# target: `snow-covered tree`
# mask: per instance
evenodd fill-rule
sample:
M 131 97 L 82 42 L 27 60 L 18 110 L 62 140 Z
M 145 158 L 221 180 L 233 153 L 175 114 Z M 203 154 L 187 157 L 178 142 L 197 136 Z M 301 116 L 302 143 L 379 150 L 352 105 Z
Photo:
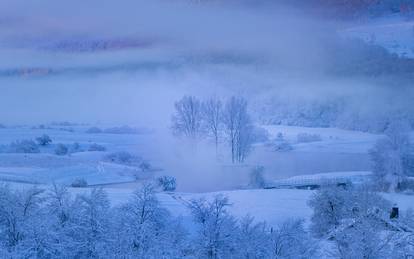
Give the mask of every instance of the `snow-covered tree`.
M 197 226 L 197 235 L 194 241 L 194 248 L 197 258 L 210 258 L 214 259 L 219 258 L 230 258 L 234 250 L 235 252 L 235 238 L 237 227 L 235 218 L 230 215 L 227 210 L 230 204 L 227 198 L 221 195 L 217 195 L 212 201 L 206 201 L 205 199 L 195 200 L 192 201 L 189 206 L 191 210 L 194 220 Z
M 39 153 L 40 151 L 38 145 L 32 140 L 18 140 L 13 142 L 9 145 L 8 152 L 13 153 Z
M 68 241 L 65 245 L 66 247 L 66 253 L 68 253 L 69 257 L 80 258 L 101 258 L 105 253 L 110 236 L 110 220 L 111 216 L 110 209 L 110 204 L 106 192 L 101 189 L 92 189 L 89 193 L 80 195 L 77 196 L 72 207 L 73 212 L 74 212 L 68 227 L 65 232 L 66 237 Z
M 266 184 L 266 182 L 264 178 L 264 172 L 265 168 L 262 166 L 255 166 L 251 171 L 249 174 L 249 186 L 253 188 L 264 188 Z
M 227 100 L 223 113 L 223 120 L 225 127 L 225 132 L 230 145 L 232 162 L 243 162 L 247 156 L 250 151 L 253 140 L 253 126 L 249 115 L 247 111 L 247 101 L 243 98 L 234 96 Z
M 412 158 L 409 135 L 410 126 L 403 121 L 395 121 L 387 127 L 385 133 L 386 137 L 377 141 L 374 147 L 370 151 L 370 155 L 373 162 L 373 168 L 374 180 L 380 190 L 397 191 L 401 189 L 401 183 L 405 180 L 406 176 L 412 173 L 413 168 L 410 166 Z
M 316 258 L 319 249 L 318 244 L 305 230 L 304 221 L 300 219 L 294 220 L 288 220 L 279 225 L 278 228 L 272 229 L 270 237 L 271 245 L 271 258 Z
M 172 118 L 172 128 L 174 133 L 179 136 L 184 136 L 189 138 L 195 140 L 201 136 L 203 131 L 202 122 L 203 118 L 201 102 L 197 98 L 193 96 L 184 96 L 183 98 L 175 103 L 175 112 Z
M 361 188 L 350 188 L 334 187 L 324 188 L 316 192 L 309 203 L 310 207 L 314 210 L 311 220 L 311 229 L 315 236 L 326 239 L 332 242 L 335 248 L 331 252 L 331 256 L 338 258 L 391 258 L 393 245 L 397 244 L 398 232 L 394 231 L 393 222 L 390 221 L 390 214 L 391 204 L 377 193 L 371 191 L 365 186 Z
M 271 251 L 270 232 L 268 227 L 265 222 L 255 223 L 254 219 L 251 215 L 247 215 L 239 220 L 238 224 L 238 228 L 237 235 L 235 241 L 237 248 L 235 252 L 235 257 L 240 258 L 271 258 Z
M 50 214 L 56 216 L 58 222 L 60 226 L 63 226 L 69 221 L 71 212 L 71 196 L 68 190 L 65 186 L 53 183 L 53 184 L 48 194 L 47 209 L 49 210 Z
M 171 176 L 162 176 L 157 179 L 158 180 L 158 184 L 162 189 L 164 191 L 175 191 L 176 187 L 176 178 Z
M 55 154 L 58 155 L 64 155 L 68 154 L 69 150 L 67 146 L 63 144 L 59 143 L 56 147 L 54 151 Z
M 42 216 L 41 206 L 44 200 L 41 196 L 44 190 L 34 187 L 17 191 L 9 189 L 11 188 L 5 185 L 2 185 L 0 188 L 0 250 L 3 249 L 11 254 L 15 254 L 16 258 L 32 257 L 37 256 L 42 254 L 43 247 L 38 246 L 34 247 L 34 242 L 39 240 L 40 236 L 43 236 L 44 232 L 39 233 L 47 221 L 38 219 Z
M 49 136 L 45 134 L 44 134 L 41 136 L 36 138 L 37 143 L 41 146 L 45 146 L 50 144 L 51 142 L 52 144 L 52 140 Z
M 208 133 L 211 134 L 214 139 L 215 146 L 217 154 L 217 152 L 219 141 L 220 133 L 222 129 L 222 110 L 223 108 L 222 101 L 216 97 L 212 97 L 202 103 L 204 123 Z
M 347 199 L 347 195 L 346 191 L 341 187 L 325 187 L 315 193 L 309 201 L 309 205 L 313 210 L 313 214 L 311 218 L 311 232 L 315 234 L 317 237 L 321 237 L 325 235 L 333 229 L 335 229 L 339 227 L 341 223 L 341 220 L 345 217 L 348 212 L 346 207 Z
M 154 186 L 145 183 L 142 188 L 136 191 L 129 202 L 120 208 L 119 215 L 121 220 L 116 224 L 118 225 L 120 241 L 118 243 L 123 256 L 135 258 L 180 258 L 182 255 L 182 250 L 184 246 L 185 232 L 182 228 L 179 222 L 173 220 L 167 210 L 162 208 L 156 196 Z

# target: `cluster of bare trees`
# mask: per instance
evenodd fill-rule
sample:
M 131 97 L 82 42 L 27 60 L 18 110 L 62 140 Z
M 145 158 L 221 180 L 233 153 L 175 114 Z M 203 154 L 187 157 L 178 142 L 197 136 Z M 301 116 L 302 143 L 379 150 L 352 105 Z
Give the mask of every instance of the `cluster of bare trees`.
M 197 97 L 191 96 L 185 96 L 175 103 L 175 112 L 172 118 L 172 129 L 176 135 L 186 137 L 195 141 L 205 137 L 210 137 L 214 139 L 215 146 L 217 150 L 222 138 L 228 142 L 231 152 L 231 158 L 233 163 L 238 162 L 243 162 L 251 149 L 254 129 L 252 122 L 247 110 L 247 102 L 244 98 L 233 96 L 229 98 L 224 102 L 219 97 L 212 97 L 201 102 Z

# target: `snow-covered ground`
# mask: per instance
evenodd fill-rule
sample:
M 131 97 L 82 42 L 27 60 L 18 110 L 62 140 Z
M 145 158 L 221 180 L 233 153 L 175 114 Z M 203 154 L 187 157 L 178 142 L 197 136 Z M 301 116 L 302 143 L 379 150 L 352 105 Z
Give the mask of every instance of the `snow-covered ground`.
M 137 172 L 141 172 L 137 167 L 110 163 L 102 159 L 109 153 L 121 151 L 127 151 L 137 155 L 150 162 L 153 167 L 160 169 L 159 173 L 177 176 L 178 182 L 179 191 L 195 191 L 199 192 L 234 189 L 246 185 L 248 179 L 247 174 L 251 166 L 262 165 L 266 167 L 266 176 L 270 180 L 306 174 L 313 174 L 340 171 L 365 171 L 370 169 L 368 154 L 368 150 L 380 136 L 366 133 L 328 128 L 313 128 L 282 126 L 263 126 L 269 133 L 271 142 L 280 131 L 286 140 L 292 144 L 293 150 L 286 152 L 277 152 L 263 143 L 257 144 L 245 166 L 233 166 L 227 162 L 227 147 L 223 145 L 220 151 L 220 162 L 215 161 L 215 155 L 198 150 L 194 152 L 183 151 L 181 146 L 157 132 L 142 134 L 95 134 L 85 133 L 89 126 L 52 126 L 41 129 L 27 126 L 9 128 L 0 129 L 0 145 L 6 145 L 16 140 L 33 139 L 47 133 L 53 141 L 50 146 L 40 148 L 40 153 L 32 154 L 0 153 L 0 179 L 9 181 L 41 183 L 59 182 L 69 184 L 75 179 L 84 178 L 90 185 L 103 184 L 114 184 L 134 181 Z M 69 146 L 77 142 L 84 151 L 63 156 L 55 155 L 53 151 L 58 144 L 62 143 Z M 296 143 L 296 138 L 299 133 L 317 134 L 321 136 L 321 141 L 302 143 Z M 107 148 L 105 152 L 87 151 L 88 147 L 94 143 L 101 145 Z M 147 178 L 146 174 L 141 174 L 141 178 Z M 188 155 L 192 155 L 191 159 L 187 159 Z M 187 158 L 186 164 L 181 162 Z
M 0 145 L 7 145 L 16 140 L 30 139 L 34 140 L 35 138 L 45 134 L 49 135 L 53 142 L 49 145 L 45 147 L 40 147 L 40 153 L 22 154 L 24 153 L 0 153 L 0 180 L 33 183 L 49 183 L 53 182 L 69 184 L 76 179 L 83 178 L 90 184 L 98 184 L 134 181 L 138 168 L 133 166 L 123 165 L 104 161 L 104 157 L 109 153 L 120 151 L 127 151 L 138 155 L 149 160 L 146 153 L 136 149 L 137 146 L 146 146 L 140 141 L 146 141 L 151 139 L 150 134 L 144 137 L 133 134 L 89 134 L 85 132 L 88 127 L 57 127 L 42 129 L 35 129 L 28 126 L 23 127 L 0 129 Z M 58 144 L 64 144 L 69 147 L 76 142 L 83 151 L 61 156 L 54 154 L 54 150 Z M 106 151 L 102 152 L 88 150 L 91 144 L 97 144 L 105 147 Z M 146 177 L 143 173 L 141 177 Z
M 308 224 L 312 212 L 308 205 L 308 201 L 314 191 L 293 189 L 236 189 L 246 185 L 247 175 L 241 177 L 237 175 L 242 172 L 246 173 L 246 169 L 249 165 L 264 164 L 266 168 L 266 176 L 269 181 L 279 182 L 316 181 L 344 178 L 358 180 L 369 176 L 370 172 L 365 169 L 368 165 L 362 163 L 358 164 L 358 160 L 367 159 L 369 149 L 381 135 L 329 128 L 312 128 L 281 126 L 263 126 L 269 133 L 271 142 L 281 132 L 286 140 L 292 144 L 294 150 L 285 152 L 276 152 L 263 143 L 257 145 L 246 166 L 242 167 L 231 166 L 223 160 L 219 166 L 226 168 L 225 175 L 221 176 L 223 181 L 233 181 L 232 184 L 212 186 L 201 189 L 188 189 L 182 188 L 172 193 L 162 192 L 158 194 L 161 204 L 171 211 L 173 215 L 189 218 L 191 214 L 186 205 L 192 200 L 204 198 L 210 199 L 217 195 L 224 195 L 228 197 L 231 204 L 230 212 L 237 217 L 253 215 L 257 221 L 265 221 L 272 226 L 292 218 L 304 218 Z M 7 144 L 18 139 L 33 139 L 42 134 L 49 134 L 53 141 L 52 147 L 42 148 L 40 154 L 24 154 L 0 153 L 0 178 L 16 188 L 21 188 L 37 182 L 40 188 L 48 188 L 48 183 L 53 182 L 69 184 L 76 178 L 85 178 L 90 185 L 98 185 L 106 190 L 114 207 L 128 200 L 134 190 L 138 188 L 143 181 L 134 181 L 133 173 L 138 168 L 101 161 L 104 155 L 116 151 L 131 151 L 147 159 L 152 163 L 160 167 L 162 174 L 174 173 L 174 168 L 168 168 L 171 163 L 164 154 L 155 153 L 161 142 L 155 142 L 159 137 L 157 133 L 140 135 L 132 134 L 89 134 L 84 131 L 89 127 L 75 127 L 73 132 L 56 129 L 34 129 L 28 127 L 0 129 L 0 144 Z M 72 144 L 77 141 L 84 149 L 93 142 L 107 147 L 107 152 L 81 152 L 63 156 L 58 156 L 53 153 L 53 147 L 58 143 Z M 414 196 L 399 194 L 384 194 L 386 198 L 397 204 L 403 211 L 412 207 Z M 214 179 L 197 179 L 196 171 L 183 172 L 178 179 L 178 187 L 181 179 L 195 185 L 199 184 L 214 185 Z M 319 142 L 297 143 L 297 137 L 299 133 L 318 134 L 322 138 Z M 70 188 L 72 195 L 88 192 L 93 186 L 86 188 Z M 291 171 L 282 168 L 292 162 Z M 358 170 L 346 170 L 352 166 Z M 150 143 L 157 143 L 156 148 Z M 355 163 L 348 160 L 353 158 Z M 177 154 L 171 154 L 172 158 Z
M 376 141 L 383 136 L 374 134 L 357 131 L 339 129 L 335 128 L 315 128 L 291 126 L 275 125 L 265 126 L 264 127 L 269 133 L 271 138 L 276 138 L 278 133 L 282 133 L 284 138 L 289 141 L 296 151 L 307 152 L 314 152 L 321 153 L 319 152 L 340 153 L 367 153 Z M 317 141 L 304 143 L 297 143 L 297 136 L 302 133 L 313 134 L 319 135 L 321 137 L 321 141 Z

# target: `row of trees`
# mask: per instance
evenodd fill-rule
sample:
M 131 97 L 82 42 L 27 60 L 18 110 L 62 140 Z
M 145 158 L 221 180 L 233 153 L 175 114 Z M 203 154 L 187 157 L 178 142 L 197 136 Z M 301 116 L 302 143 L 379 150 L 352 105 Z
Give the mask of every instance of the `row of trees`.
M 221 138 L 224 137 L 230 145 L 231 155 L 232 162 L 243 162 L 246 158 L 251 149 L 251 146 L 254 140 L 254 127 L 251 118 L 248 113 L 247 108 L 247 102 L 244 98 L 232 96 L 224 102 L 220 99 L 216 97 L 212 97 L 202 102 L 197 98 L 193 96 L 185 96 L 175 103 L 175 112 L 172 118 L 172 124 L 173 132 L 178 136 L 183 136 L 195 141 L 208 136 L 213 137 L 217 153 L 217 151 Z
M 397 120 L 390 124 L 385 131 L 385 137 L 378 140 L 375 145 L 370 151 L 370 155 L 373 162 L 373 169 L 374 183 L 379 190 L 384 191 L 401 191 L 407 188 L 414 188 L 414 183 L 410 183 L 409 176 L 414 176 L 414 157 L 413 148 L 410 142 L 410 133 L 411 127 L 405 120 Z
M 256 223 L 252 217 L 237 219 L 228 212 L 229 202 L 225 196 L 217 196 L 210 200 L 193 200 L 188 205 L 192 218 L 192 228 L 187 229 L 183 226 L 191 223 L 172 216 L 160 203 L 152 185 L 146 185 L 134 193 L 128 202 L 116 207 L 111 207 L 106 193 L 101 189 L 94 189 L 87 193 L 72 197 L 66 188 L 55 185 L 50 191 L 34 188 L 16 191 L 6 186 L 0 186 L 0 258 L 146 258 L 311 258 L 315 258 L 319 248 L 306 231 L 301 220 L 288 221 L 275 228 L 271 228 L 264 223 Z
M 49 190 L 40 189 L 35 187 L 17 191 L 3 185 L 0 189 L 0 258 L 182 258 L 318 258 L 323 256 L 334 258 L 409 258 L 414 255 L 413 234 L 414 223 L 412 212 L 390 220 L 390 203 L 378 194 L 357 188 L 325 187 L 314 193 L 308 204 L 313 210 L 309 232 L 305 227 L 302 220 L 288 220 L 277 226 L 272 227 L 263 222 L 256 222 L 252 216 L 236 218 L 229 213 L 230 201 L 224 196 L 218 195 L 209 200 L 203 199 L 189 201 L 187 205 L 191 215 L 191 222 L 173 216 L 161 205 L 152 185 L 145 185 L 134 193 L 128 202 L 112 207 L 107 195 L 102 189 L 94 189 L 89 192 L 72 197 L 65 187 L 55 186 Z
M 414 222 L 412 212 L 408 211 L 405 215 L 392 214 L 392 207 L 389 201 L 385 200 L 382 196 L 374 192 L 370 191 L 364 186 L 359 188 L 355 187 L 343 187 L 332 186 L 323 188 L 315 193 L 309 201 L 309 205 L 313 210 L 313 214 L 311 220 L 310 230 L 316 238 L 327 240 L 333 244 L 333 248 L 328 252 L 332 258 L 410 258 L 414 256 L 414 237 L 412 234 L 414 230 Z

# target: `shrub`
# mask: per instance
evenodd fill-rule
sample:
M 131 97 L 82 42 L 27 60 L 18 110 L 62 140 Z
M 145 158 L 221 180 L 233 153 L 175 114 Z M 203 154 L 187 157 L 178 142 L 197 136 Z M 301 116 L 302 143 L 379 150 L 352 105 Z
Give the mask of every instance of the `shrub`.
M 320 141 L 322 140 L 321 136 L 318 134 L 300 133 L 297 136 L 297 142 L 300 143 L 306 143 Z
M 122 126 L 120 127 L 116 127 L 108 128 L 104 130 L 104 133 L 115 134 L 136 134 L 136 129 L 128 126 Z
M 75 142 L 70 146 L 69 151 L 71 153 L 82 152 L 83 150 L 81 148 L 80 144 L 77 142 Z
M 264 188 L 265 186 L 265 180 L 263 175 L 265 168 L 262 166 L 257 166 L 253 168 L 249 175 L 249 186 L 253 188 Z
M 291 144 L 290 143 L 286 141 L 281 141 L 283 142 L 276 143 L 274 146 L 276 151 L 285 152 L 293 150 L 293 148 Z
M 137 164 L 142 160 L 141 158 L 126 151 L 119 151 L 121 152 L 117 152 L 111 153 L 106 156 L 105 156 L 104 160 L 111 162 L 120 164 L 124 164 L 128 165 Z
M 158 180 L 158 184 L 162 189 L 164 191 L 175 191 L 176 187 L 176 178 L 171 176 L 162 176 L 157 179 Z
M 100 128 L 96 127 L 91 127 L 85 131 L 87 132 L 85 133 L 93 134 L 97 134 L 102 133 L 102 130 Z
M 276 137 L 276 141 L 284 141 L 284 136 L 282 132 L 278 132 Z
M 403 180 L 400 185 L 400 190 L 403 191 L 410 191 L 410 192 L 414 191 L 414 179 L 407 178 Z
M 36 140 L 38 144 L 38 145 L 43 146 L 50 145 L 48 144 L 52 143 L 52 141 L 50 137 L 48 135 L 44 134 L 41 136 L 36 138 Z
M 57 130 L 69 132 L 74 132 L 75 130 L 71 127 L 68 127 L 64 128 L 60 128 Z
M 267 142 L 269 140 L 269 136 L 268 131 L 263 128 L 259 127 L 254 127 L 252 132 L 253 142 L 257 142 L 255 143 L 262 142 Z
M 147 172 L 153 169 L 152 168 L 152 167 L 150 163 L 146 161 L 144 161 L 140 163 L 139 167 L 142 171 L 143 172 Z
M 77 178 L 79 179 L 75 179 L 71 184 L 71 187 L 80 188 L 85 187 L 89 186 L 88 185 L 87 181 L 83 178 Z
M 14 153 L 38 153 L 40 152 L 39 148 L 36 143 L 32 140 L 18 140 L 16 141 L 11 143 L 9 147 L 9 152 Z
M 68 150 L 69 151 L 67 146 L 63 144 L 58 144 L 55 149 L 54 152 L 57 155 L 64 155 L 68 154 Z
M 88 149 L 88 151 L 106 151 L 106 148 L 103 146 L 96 143 L 94 143 L 90 145 Z

